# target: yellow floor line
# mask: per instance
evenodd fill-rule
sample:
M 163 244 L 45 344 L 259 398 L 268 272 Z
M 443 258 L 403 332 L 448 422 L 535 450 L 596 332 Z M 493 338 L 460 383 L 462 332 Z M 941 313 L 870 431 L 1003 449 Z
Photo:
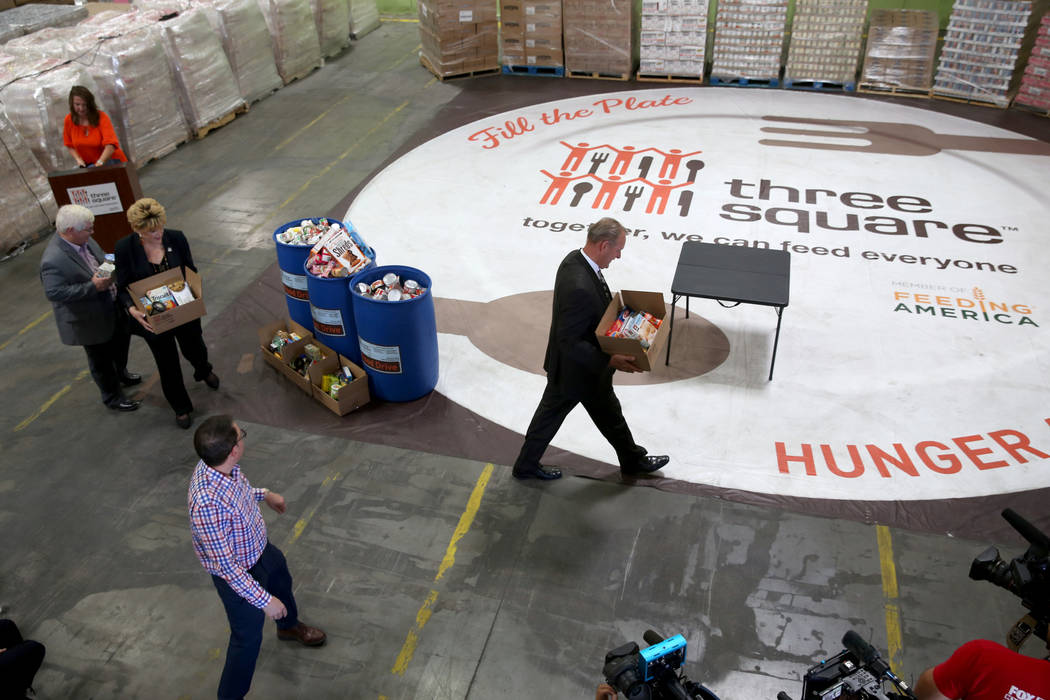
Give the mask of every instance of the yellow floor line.
M 38 418 L 52 406 L 57 400 L 70 391 L 73 385 L 88 375 L 89 371 L 85 369 L 80 372 L 74 379 L 74 380 L 55 393 L 30 416 L 21 422 L 14 428 L 14 432 L 18 432 L 24 429 Z
M 434 580 L 439 581 L 454 563 L 458 543 L 469 531 L 479 508 L 486 487 L 492 475 L 494 467 L 490 462 L 480 475 L 452 536 Z M 409 632 L 391 670 L 394 675 L 403 676 L 416 650 L 423 628 L 431 616 L 439 594 L 437 590 L 431 590 L 417 613 L 414 627 Z
M 2 350 L 8 346 L 12 342 L 36 326 L 53 313 L 53 311 L 49 310 L 36 319 L 25 326 L 14 336 L 1 344 L 0 345 L 0 350 Z
M 390 112 L 378 123 L 374 126 L 363 136 L 356 141 L 345 151 L 329 163 L 319 172 L 315 174 L 279 205 L 267 214 L 263 221 L 268 221 L 304 193 L 312 184 L 325 175 L 336 165 L 347 157 L 363 143 L 367 141 L 375 131 L 400 112 L 409 104 L 407 100 Z M 227 255 L 237 250 L 241 250 L 241 246 L 231 246 L 211 261 L 213 264 L 221 262 Z M 249 236 L 257 230 L 262 224 L 262 222 L 252 227 L 248 232 Z
M 282 149 L 326 116 L 336 107 L 350 99 L 354 95 L 351 93 L 334 103 L 311 121 L 299 129 L 272 150 L 271 155 Z
M 898 673 L 902 659 L 903 646 L 897 578 L 893 554 L 892 540 L 889 528 L 879 524 L 876 528 L 880 562 L 885 611 L 885 616 L 888 650 L 888 661 L 894 673 Z
M 283 549 L 287 550 L 298 540 L 315 514 L 323 500 L 323 494 L 333 486 L 342 476 L 341 472 L 336 471 L 330 473 L 324 480 L 319 488 L 319 495 L 314 506 L 301 518 L 294 524 L 292 533 L 283 545 Z

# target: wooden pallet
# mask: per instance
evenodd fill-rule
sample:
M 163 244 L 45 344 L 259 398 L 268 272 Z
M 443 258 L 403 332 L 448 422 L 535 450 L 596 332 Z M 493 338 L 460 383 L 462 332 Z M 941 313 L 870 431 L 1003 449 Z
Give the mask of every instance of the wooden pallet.
M 703 85 L 703 76 L 688 76 L 684 75 L 639 73 L 635 78 L 639 81 L 679 83 L 684 83 L 696 85 Z
M 723 78 L 712 76 L 710 78 L 710 85 L 715 86 L 743 87 L 764 88 L 776 88 L 780 86 L 780 82 L 778 78 L 762 79 L 738 78 Z
M 857 91 L 863 93 L 895 96 L 904 97 L 929 98 L 931 93 L 929 88 L 913 88 L 898 86 L 887 86 L 871 83 L 862 83 L 858 84 Z
M 1020 102 L 1016 102 L 1016 97 L 1011 106 L 1019 111 L 1021 111 L 1039 116 L 1050 118 L 1050 110 L 1044 108 L 1032 106 Z
M 562 77 L 566 74 L 563 66 L 514 65 L 502 65 L 502 73 L 506 75 L 527 75 L 553 77 Z
M 1009 106 L 1010 99 L 1006 97 L 1005 102 L 1001 103 L 987 99 L 983 100 L 975 97 L 957 94 L 943 93 L 939 93 L 931 89 L 931 97 L 944 100 L 965 104 L 1005 109 Z
M 291 76 L 286 80 L 282 79 L 283 86 L 285 87 L 296 81 L 301 80 L 305 78 L 321 67 L 318 65 L 310 68 L 301 73 Z
M 566 76 L 571 78 L 588 79 L 595 79 L 625 81 L 631 79 L 631 73 L 609 73 L 594 71 L 584 71 L 566 70 Z
M 241 106 L 217 119 L 210 122 L 204 126 L 194 130 L 193 137 L 198 140 L 202 139 L 212 131 L 221 127 L 231 122 L 236 116 L 247 112 L 250 107 L 246 104 L 242 104 Z
M 821 81 L 817 80 L 803 80 L 785 79 L 784 83 L 784 87 L 788 89 L 838 93 L 845 92 L 854 92 L 857 84 L 850 82 Z
M 433 66 L 426 56 L 420 53 L 420 63 L 438 79 L 443 82 L 450 80 L 478 77 L 500 73 L 500 67 L 490 67 L 457 73 L 451 74 L 443 74 Z

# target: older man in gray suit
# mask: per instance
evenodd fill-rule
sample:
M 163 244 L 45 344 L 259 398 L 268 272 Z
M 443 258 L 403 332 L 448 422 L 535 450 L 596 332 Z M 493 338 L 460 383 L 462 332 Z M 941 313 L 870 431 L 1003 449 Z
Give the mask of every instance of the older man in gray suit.
M 40 275 L 46 296 L 52 304 L 61 342 L 67 345 L 84 346 L 92 376 L 99 388 L 105 405 L 113 410 L 130 411 L 138 409 L 141 402 L 124 397 L 122 387 L 141 383 L 141 377 L 126 370 L 130 340 L 126 320 L 117 304 L 113 277 L 99 273 L 98 268 L 105 258 L 102 249 L 92 238 L 94 215 L 87 207 L 66 204 L 57 211 L 56 232 L 49 242 L 41 260 Z

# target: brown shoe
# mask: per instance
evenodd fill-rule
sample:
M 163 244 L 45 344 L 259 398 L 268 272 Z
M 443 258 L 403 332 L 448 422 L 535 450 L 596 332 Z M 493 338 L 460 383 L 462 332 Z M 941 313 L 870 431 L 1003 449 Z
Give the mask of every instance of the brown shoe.
M 285 630 L 278 629 L 277 634 L 279 640 L 286 641 L 297 641 L 304 645 L 310 647 L 323 645 L 326 640 L 326 633 L 317 628 L 308 626 L 300 622 L 296 626 Z

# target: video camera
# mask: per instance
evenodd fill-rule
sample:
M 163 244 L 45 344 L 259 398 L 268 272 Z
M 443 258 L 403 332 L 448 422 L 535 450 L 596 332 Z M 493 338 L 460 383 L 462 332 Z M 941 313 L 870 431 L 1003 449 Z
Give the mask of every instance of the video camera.
M 1033 633 L 1050 647 L 1047 627 L 1050 622 L 1050 537 L 1009 508 L 1002 511 L 1002 517 L 1031 544 L 1026 552 L 1008 562 L 1003 559 L 996 547 L 991 547 L 974 559 L 970 568 L 969 577 L 976 581 L 986 580 L 1015 594 L 1030 612 L 1019 620 L 1007 635 L 1007 645 L 1016 652 Z
M 803 679 L 802 700 L 915 700 L 915 696 L 906 683 L 895 675 L 888 664 L 879 655 L 875 648 L 854 631 L 850 630 L 841 639 L 845 649 L 837 655 L 810 668 Z M 777 694 L 777 700 L 793 700 L 784 691 Z M 887 691 L 884 687 L 886 682 L 892 683 L 896 691 Z
M 679 669 L 684 666 L 687 646 L 685 638 L 680 634 L 666 639 L 650 629 L 643 634 L 643 639 L 649 646 L 641 650 L 636 642 L 629 642 L 606 653 L 603 671 L 606 681 L 629 700 L 720 700 L 715 694 L 701 684 L 691 681 Z

